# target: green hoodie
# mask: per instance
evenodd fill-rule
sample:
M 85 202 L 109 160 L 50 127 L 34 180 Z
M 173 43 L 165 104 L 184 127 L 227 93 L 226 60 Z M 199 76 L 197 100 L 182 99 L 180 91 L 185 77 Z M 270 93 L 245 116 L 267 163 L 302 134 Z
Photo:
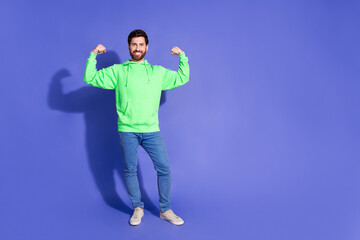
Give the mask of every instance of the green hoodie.
M 97 54 L 91 52 L 89 58 L 87 59 L 84 77 L 85 82 L 93 86 L 106 89 L 115 89 L 116 97 L 116 108 L 118 116 L 118 131 L 125 132 L 150 132 L 159 131 L 158 111 L 160 102 L 161 90 L 169 90 L 183 85 L 189 81 L 189 70 L 188 59 L 183 51 L 180 55 L 179 68 L 177 72 L 170 70 L 158 65 L 151 65 L 145 60 L 138 62 L 128 60 L 121 64 L 115 64 L 109 67 L 97 71 L 96 66 L 97 61 L 96 58 Z

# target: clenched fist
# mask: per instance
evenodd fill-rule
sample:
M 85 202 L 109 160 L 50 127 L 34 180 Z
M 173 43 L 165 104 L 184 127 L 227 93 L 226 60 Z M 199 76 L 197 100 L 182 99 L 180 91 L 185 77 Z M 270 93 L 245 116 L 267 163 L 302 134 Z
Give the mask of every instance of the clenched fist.
M 101 44 L 98 45 L 98 46 L 91 51 L 92 52 L 96 54 L 101 54 L 106 52 L 106 48 Z
M 172 48 L 171 53 L 173 55 L 178 55 L 182 53 L 183 51 L 179 48 L 175 46 L 175 47 Z

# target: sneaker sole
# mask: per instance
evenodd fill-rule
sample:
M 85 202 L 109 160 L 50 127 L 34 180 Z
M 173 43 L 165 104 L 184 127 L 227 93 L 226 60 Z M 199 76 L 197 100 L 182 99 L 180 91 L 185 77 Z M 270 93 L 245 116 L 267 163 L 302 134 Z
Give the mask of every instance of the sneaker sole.
M 140 225 L 141 222 L 137 223 L 133 223 L 129 222 L 130 225 L 132 226 L 136 226 Z
M 184 220 L 182 223 L 176 223 L 169 220 L 165 218 L 160 215 L 160 218 L 164 220 L 169 222 L 170 223 L 174 225 L 179 226 L 184 224 Z

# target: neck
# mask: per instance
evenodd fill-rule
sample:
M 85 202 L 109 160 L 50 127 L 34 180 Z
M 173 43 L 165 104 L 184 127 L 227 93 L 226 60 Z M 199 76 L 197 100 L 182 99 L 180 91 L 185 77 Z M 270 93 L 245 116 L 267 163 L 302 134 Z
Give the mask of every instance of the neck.
M 144 59 L 138 60 L 138 61 L 132 58 L 130 61 L 137 62 L 138 63 L 144 61 Z

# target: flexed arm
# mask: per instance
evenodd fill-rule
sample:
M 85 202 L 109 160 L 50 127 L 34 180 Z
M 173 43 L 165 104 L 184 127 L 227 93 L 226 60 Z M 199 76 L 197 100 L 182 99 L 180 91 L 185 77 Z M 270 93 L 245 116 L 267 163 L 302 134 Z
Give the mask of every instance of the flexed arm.
M 163 76 L 162 81 L 162 90 L 168 90 L 176 88 L 183 85 L 189 81 L 189 68 L 188 59 L 185 55 L 184 51 L 180 49 L 180 48 L 176 46 L 172 48 L 171 53 L 173 55 L 179 55 L 180 59 L 179 60 L 179 68 L 177 72 L 164 68 Z
M 92 50 L 88 59 L 87 59 L 85 71 L 84 76 L 84 82 L 93 86 L 96 87 L 107 89 L 113 89 L 116 87 L 116 83 L 117 71 L 116 65 L 113 65 L 107 68 L 104 68 L 98 71 L 97 72 L 96 65 L 97 61 L 96 58 L 97 54 L 101 54 L 106 52 L 106 48 L 101 44 L 100 44 Z

